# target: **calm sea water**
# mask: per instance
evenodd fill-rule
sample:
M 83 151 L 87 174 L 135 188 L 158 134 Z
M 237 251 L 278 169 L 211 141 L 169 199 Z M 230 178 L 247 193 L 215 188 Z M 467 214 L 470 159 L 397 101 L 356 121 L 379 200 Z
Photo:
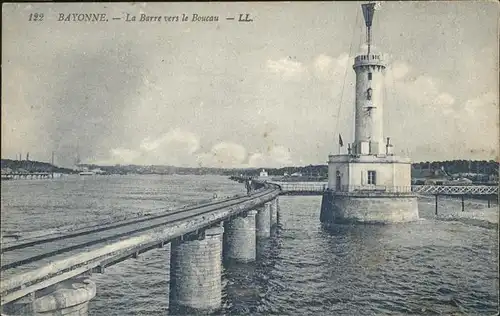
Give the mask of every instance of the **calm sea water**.
M 422 220 L 414 223 L 381 226 L 377 225 L 340 225 L 326 230 L 319 224 L 320 197 L 299 197 L 280 197 L 280 229 L 275 237 L 260 245 L 258 262 L 250 264 L 225 266 L 223 278 L 224 315 L 446 315 L 493 315 L 498 309 L 498 233 L 495 229 L 454 222 L 433 220 L 433 200 L 423 199 L 419 206 Z M 208 199 L 216 193 L 220 196 L 230 196 L 244 192 L 244 187 L 223 177 L 209 176 L 111 176 L 82 178 L 77 177 L 49 180 L 27 180 L 2 182 L 2 233 L 36 234 L 61 226 L 85 226 L 127 217 L 138 216 Z M 97 283 L 98 293 L 90 305 L 90 315 L 167 315 L 168 303 L 169 261 L 169 246 L 108 268 L 105 274 L 95 274 L 91 277 Z M 459 201 L 447 200 L 440 202 L 440 212 L 448 212 L 461 209 Z M 484 202 L 466 201 L 466 207 L 484 207 Z

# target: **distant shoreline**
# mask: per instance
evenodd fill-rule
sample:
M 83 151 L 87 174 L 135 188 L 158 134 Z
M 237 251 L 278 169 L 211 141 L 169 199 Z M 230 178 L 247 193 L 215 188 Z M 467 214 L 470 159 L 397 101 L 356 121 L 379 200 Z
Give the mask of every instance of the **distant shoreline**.
M 24 160 L 1 159 L 1 165 L 2 175 L 13 173 L 24 173 L 45 172 L 67 174 L 78 174 L 80 169 L 101 169 L 104 174 L 116 174 L 120 175 L 135 174 L 180 175 L 216 175 L 227 176 L 242 175 L 246 177 L 257 177 L 263 168 L 220 168 L 198 167 L 180 167 L 164 165 L 123 165 L 105 166 L 90 164 L 80 164 L 73 169 L 60 167 L 45 162 Z M 491 181 L 498 181 L 499 163 L 494 161 L 480 161 L 454 160 L 452 161 L 422 162 L 412 164 L 412 178 L 428 179 L 437 182 L 455 175 L 468 178 L 478 183 L 485 183 Z M 270 178 L 278 178 L 282 181 L 291 182 L 328 181 L 328 165 L 308 165 L 308 166 L 272 168 L 265 168 Z

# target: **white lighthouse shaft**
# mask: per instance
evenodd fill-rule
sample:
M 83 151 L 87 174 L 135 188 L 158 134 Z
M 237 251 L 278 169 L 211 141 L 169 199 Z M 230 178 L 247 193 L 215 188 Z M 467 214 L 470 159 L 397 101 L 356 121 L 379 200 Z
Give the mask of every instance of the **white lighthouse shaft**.
M 374 4 L 362 5 L 367 31 L 367 38 L 368 50 L 367 54 L 356 56 L 353 67 L 356 74 L 355 117 L 355 132 L 354 153 L 364 155 L 374 155 L 386 153 L 383 131 L 383 101 L 385 66 L 379 54 L 375 54 L 370 51 L 371 43 L 370 31 L 374 12 Z
M 356 153 L 365 155 L 368 154 L 381 154 L 385 152 L 385 146 L 383 137 L 383 110 L 384 72 L 385 66 L 380 62 L 379 55 L 370 54 L 370 56 L 364 55 L 356 57 L 356 61 L 354 67 L 356 74 L 356 97 L 355 104 L 356 108 L 355 119 L 355 141 Z

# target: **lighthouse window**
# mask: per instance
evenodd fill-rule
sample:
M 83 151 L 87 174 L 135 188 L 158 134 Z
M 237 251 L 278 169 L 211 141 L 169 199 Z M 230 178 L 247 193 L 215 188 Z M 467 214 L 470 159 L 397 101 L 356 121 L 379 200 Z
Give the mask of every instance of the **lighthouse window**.
M 370 88 L 368 89 L 367 90 L 367 100 L 371 100 L 372 98 L 372 89 Z
M 368 184 L 375 185 L 376 185 L 376 171 L 368 171 Z
M 372 72 L 368 73 L 368 80 L 372 80 L 372 73 L 370 73 Z

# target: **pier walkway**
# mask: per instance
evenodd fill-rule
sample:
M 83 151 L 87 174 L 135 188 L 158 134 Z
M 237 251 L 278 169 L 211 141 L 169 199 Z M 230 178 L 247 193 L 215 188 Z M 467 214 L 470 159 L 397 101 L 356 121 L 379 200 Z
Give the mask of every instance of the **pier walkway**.
M 106 267 L 130 258 L 135 258 L 143 252 L 162 247 L 167 243 L 171 243 L 171 306 L 181 305 L 185 308 L 192 308 L 206 310 L 219 309 L 221 300 L 220 281 L 220 261 L 222 250 L 222 233 L 228 236 L 224 248 L 230 259 L 244 262 L 256 260 L 256 236 L 269 237 L 272 229 L 277 224 L 279 187 L 272 184 L 254 182 L 254 191 L 249 195 L 241 195 L 177 209 L 159 215 L 142 217 L 73 231 L 65 233 L 2 243 L 1 283 L 0 288 L 2 315 L 34 315 L 38 313 L 68 313 L 77 308 L 87 308 L 88 301 L 95 296 L 95 286 L 87 276 L 93 272 L 104 273 Z M 61 295 L 67 297 L 62 303 L 57 300 Z M 203 295 L 193 294 L 202 289 Z
M 435 185 L 412 185 L 414 186 L 400 187 L 372 186 L 356 186 L 342 187 L 337 193 L 348 192 L 383 192 L 406 193 L 413 193 L 423 195 L 493 195 L 498 194 L 498 186 L 474 185 L 465 186 Z M 325 182 L 272 182 L 272 183 L 280 186 L 282 195 L 322 195 L 329 185 Z
M 52 178 L 53 174 L 52 173 L 42 172 L 35 172 L 31 173 L 16 173 L 2 174 L 1 176 L 2 180 L 6 180 L 25 179 L 45 179 Z

